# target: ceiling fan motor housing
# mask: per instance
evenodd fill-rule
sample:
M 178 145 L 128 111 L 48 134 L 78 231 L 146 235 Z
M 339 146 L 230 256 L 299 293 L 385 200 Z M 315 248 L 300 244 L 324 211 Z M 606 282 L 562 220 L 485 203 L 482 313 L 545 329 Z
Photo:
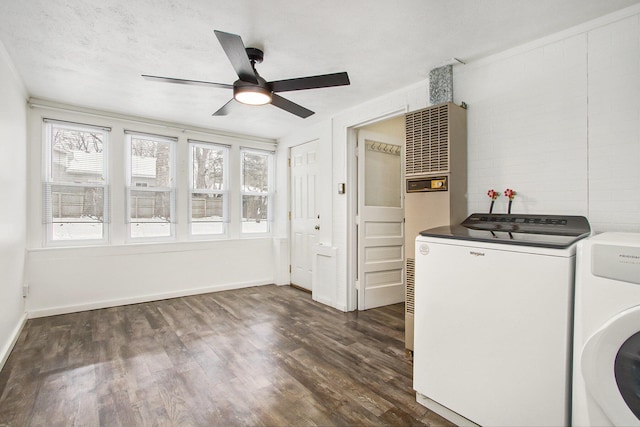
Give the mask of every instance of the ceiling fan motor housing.
M 253 63 L 260 63 L 262 62 L 264 58 L 264 54 L 262 50 L 261 50 L 257 48 L 249 47 L 245 49 L 250 61 Z

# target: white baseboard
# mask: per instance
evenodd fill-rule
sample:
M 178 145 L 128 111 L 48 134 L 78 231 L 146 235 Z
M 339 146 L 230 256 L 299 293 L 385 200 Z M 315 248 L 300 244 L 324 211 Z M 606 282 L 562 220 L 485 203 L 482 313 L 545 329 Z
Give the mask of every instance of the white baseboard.
M 272 278 L 267 280 L 217 285 L 168 292 L 156 294 L 151 294 L 125 298 L 100 301 L 83 304 L 28 310 L 28 318 L 36 318 L 78 312 L 111 307 L 168 299 L 194 295 L 258 286 L 273 284 Z
M 9 340 L 5 344 L 2 349 L 0 353 L 0 370 L 2 370 L 6 362 L 26 323 L 28 317 L 27 313 L 23 313 L 13 331 L 11 335 Z
M 312 299 L 317 302 L 331 307 L 343 312 L 347 311 L 345 306 L 337 304 L 329 299 L 320 297 L 316 297 L 316 295 L 312 293 Z
M 317 296 L 312 294 L 312 299 L 315 301 L 328 306 L 333 307 L 332 301 L 326 298 L 318 297 Z
M 348 311 L 346 305 L 339 304 L 335 303 L 337 304 L 332 304 L 332 307 L 338 310 L 343 312 L 347 312 Z
M 416 394 L 416 401 L 449 421 L 460 427 L 479 427 L 478 424 L 474 423 L 468 419 L 427 397 L 418 392 Z

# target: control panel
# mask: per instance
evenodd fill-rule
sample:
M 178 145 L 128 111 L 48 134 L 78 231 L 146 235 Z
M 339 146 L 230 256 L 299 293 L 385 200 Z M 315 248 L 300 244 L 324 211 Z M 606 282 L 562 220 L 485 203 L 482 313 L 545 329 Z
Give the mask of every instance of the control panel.
M 476 213 L 469 216 L 461 225 L 469 229 L 493 231 L 502 231 L 551 235 L 555 234 L 560 235 L 575 236 L 590 232 L 590 227 L 586 218 L 579 216 L 519 214 L 492 214 Z
M 444 191 L 448 191 L 448 181 L 447 176 L 441 176 L 437 177 L 411 178 L 406 180 L 406 193 L 423 192 Z

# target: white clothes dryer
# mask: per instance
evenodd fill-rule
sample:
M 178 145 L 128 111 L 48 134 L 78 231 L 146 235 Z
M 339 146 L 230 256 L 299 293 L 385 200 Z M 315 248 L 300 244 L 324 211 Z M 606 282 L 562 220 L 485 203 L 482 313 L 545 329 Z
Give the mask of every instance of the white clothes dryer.
M 575 294 L 572 426 L 640 426 L 640 234 L 606 232 L 578 243 L 576 266 L 576 289 Z

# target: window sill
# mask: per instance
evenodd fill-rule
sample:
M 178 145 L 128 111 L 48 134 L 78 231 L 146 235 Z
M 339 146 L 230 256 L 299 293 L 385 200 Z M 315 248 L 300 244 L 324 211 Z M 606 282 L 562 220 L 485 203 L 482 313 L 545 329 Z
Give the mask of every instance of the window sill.
M 274 240 L 273 235 L 262 235 L 242 236 L 239 238 L 232 238 L 201 240 L 179 241 L 162 242 L 158 241 L 150 242 L 132 242 L 124 244 L 112 245 L 93 245 L 59 246 L 40 248 L 27 248 L 28 254 L 61 254 L 65 253 L 72 254 L 82 254 L 82 256 L 101 256 L 118 255 L 145 254 L 194 251 L 216 249 L 220 249 L 230 245 L 242 244 L 244 245 L 252 241 L 261 242 Z

